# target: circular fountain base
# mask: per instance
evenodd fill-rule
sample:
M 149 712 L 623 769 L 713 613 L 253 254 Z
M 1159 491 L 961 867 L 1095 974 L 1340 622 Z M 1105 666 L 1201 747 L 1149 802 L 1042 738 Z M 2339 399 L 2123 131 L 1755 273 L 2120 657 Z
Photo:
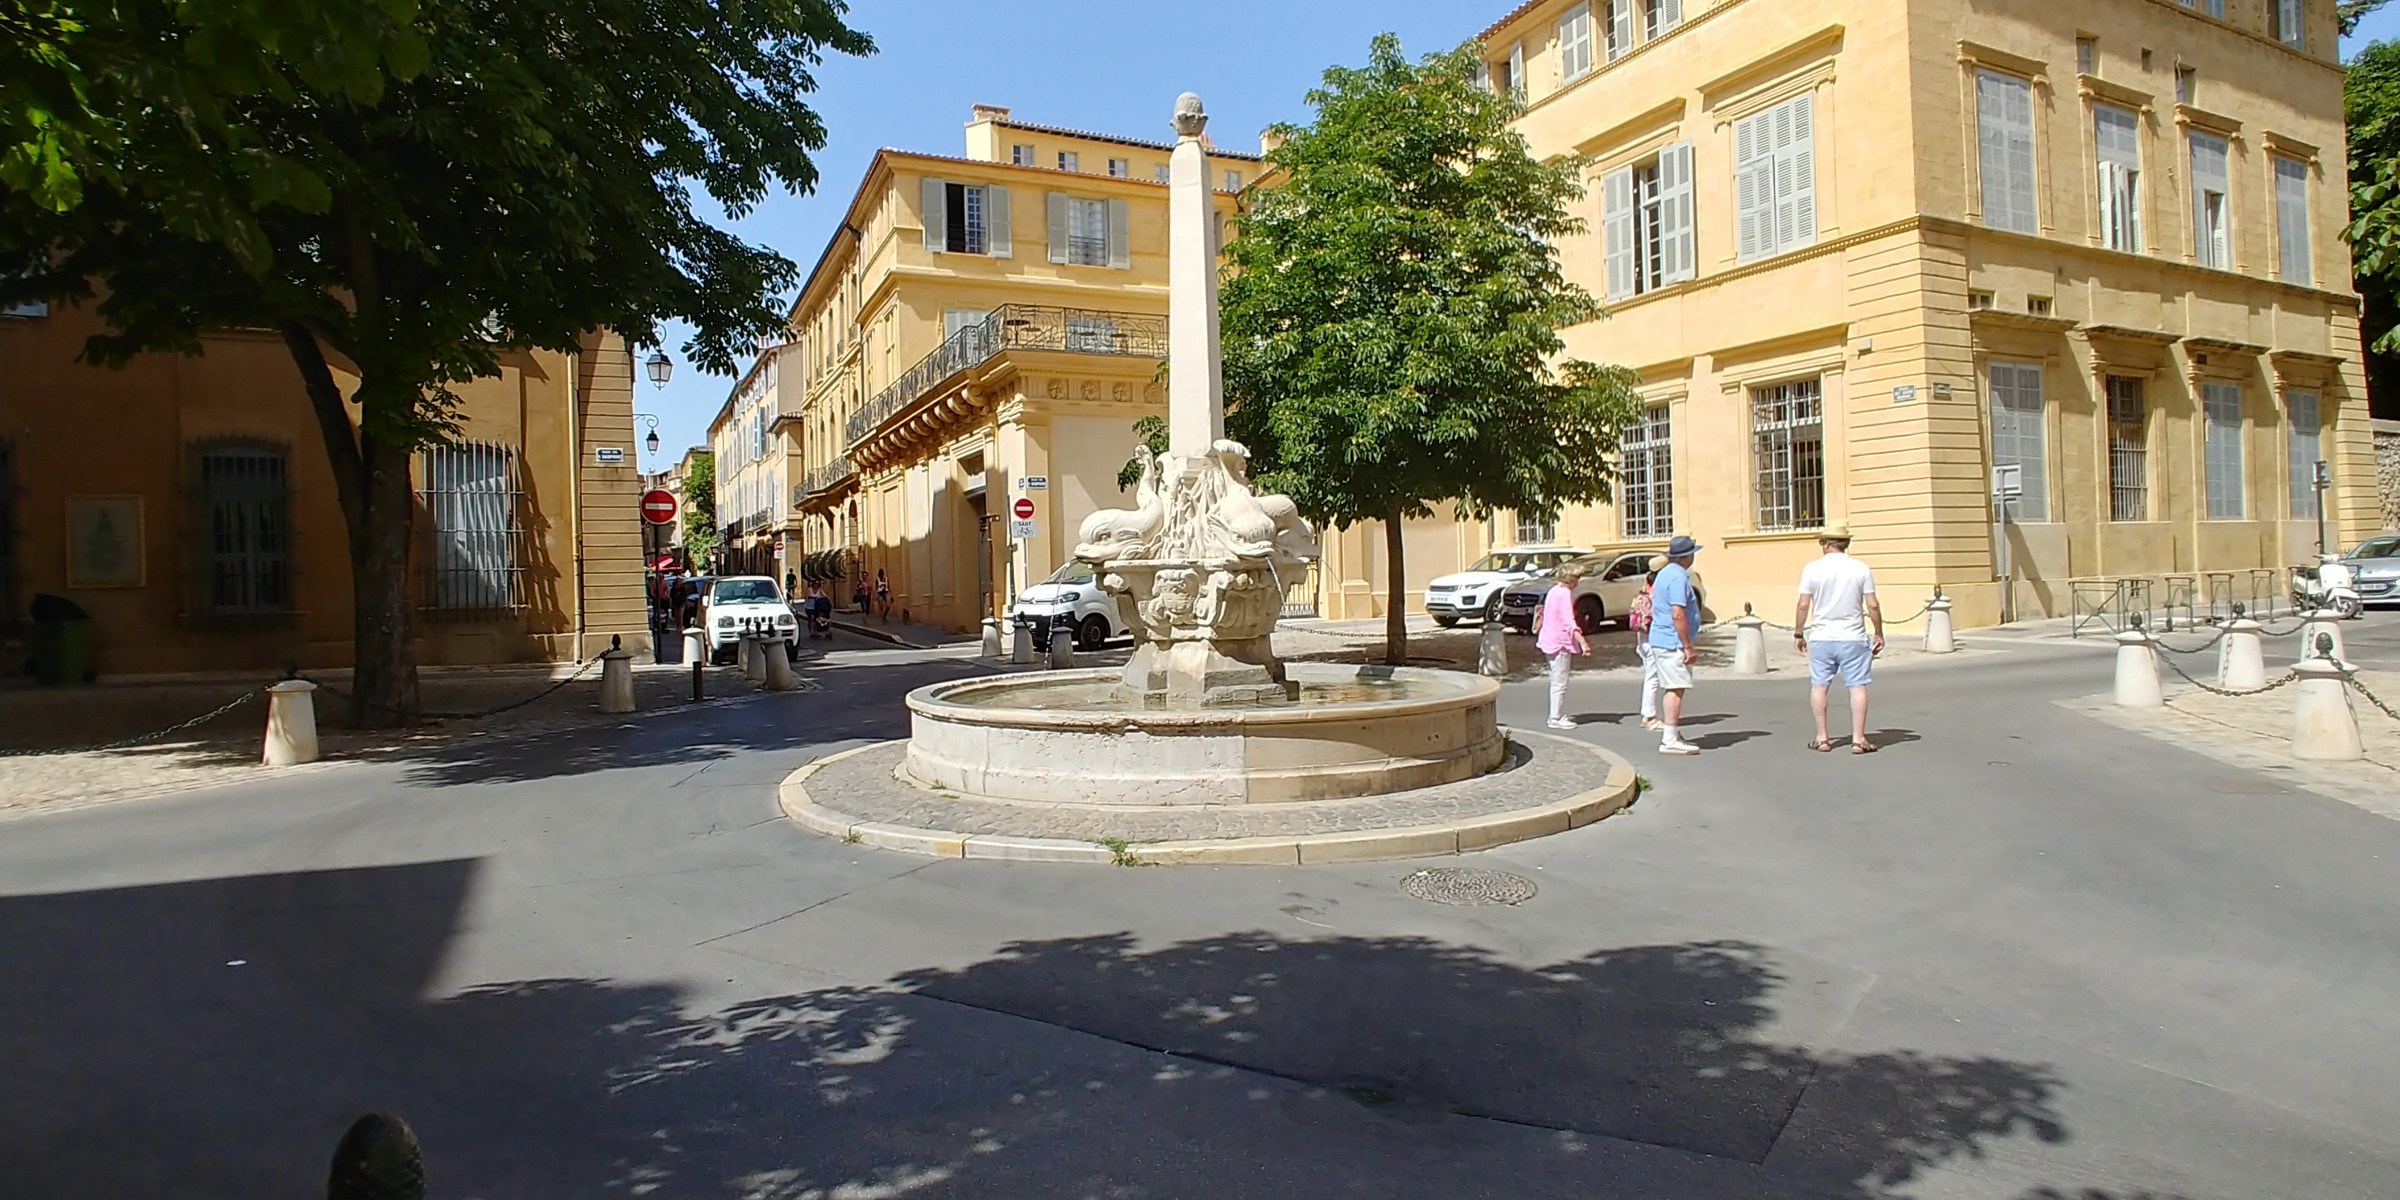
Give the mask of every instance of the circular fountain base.
M 1295 663 L 1285 669 L 1300 694 L 1294 699 L 1198 708 L 1155 708 L 1132 705 L 1118 695 L 1118 672 L 1104 669 L 935 684 L 909 693 L 913 732 L 900 774 L 920 784 L 1005 800 L 1136 806 L 1227 805 L 1342 800 L 1431 787 L 1472 778 L 1499 766 L 1508 750 L 1493 713 L 1498 684 L 1482 677 L 1432 670 Z

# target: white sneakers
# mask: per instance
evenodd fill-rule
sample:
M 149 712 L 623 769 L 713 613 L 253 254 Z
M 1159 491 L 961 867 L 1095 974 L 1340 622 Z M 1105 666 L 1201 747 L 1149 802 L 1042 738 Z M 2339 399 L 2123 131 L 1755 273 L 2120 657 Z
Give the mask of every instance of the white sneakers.
M 1555 730 L 1572 730 L 1578 727 L 1574 720 L 1560 718 L 1547 721 L 1548 728 Z
M 1662 741 L 1658 752 L 1664 755 L 1683 756 L 1698 755 L 1701 749 L 1693 744 L 1678 738 Z

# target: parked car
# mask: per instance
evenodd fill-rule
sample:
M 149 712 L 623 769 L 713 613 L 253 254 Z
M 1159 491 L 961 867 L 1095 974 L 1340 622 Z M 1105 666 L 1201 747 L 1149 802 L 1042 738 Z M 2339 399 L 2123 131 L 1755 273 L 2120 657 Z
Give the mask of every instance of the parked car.
M 1488 554 L 1463 571 L 1438 577 L 1427 584 L 1425 610 L 1441 627 L 1452 627 L 1464 620 L 1480 620 L 1499 615 L 1500 592 L 1509 585 L 1588 553 L 1574 548 L 1500 550 Z
M 1126 630 L 1114 597 L 1099 587 L 1092 564 L 1072 560 L 1047 579 L 1023 590 L 1008 611 L 1011 622 L 1025 615 L 1038 623 L 1056 625 L 1059 617 L 1066 616 L 1074 630 L 1076 648 L 1086 651 L 1096 650 Z
M 1572 560 L 1586 572 L 1575 590 L 1575 611 L 1579 627 L 1589 635 L 1612 623 L 1623 623 L 1648 579 L 1648 563 L 1657 550 L 1603 550 Z M 1556 580 L 1554 572 L 1547 571 L 1507 587 L 1498 599 L 1503 623 L 1517 632 L 1531 632 L 1535 615 Z M 1705 590 L 1696 571 L 1693 582 L 1705 606 Z
M 744 626 L 757 625 L 772 631 L 784 646 L 786 654 L 796 659 L 799 635 L 796 617 L 775 580 L 765 576 L 733 576 L 714 579 L 702 595 L 700 621 L 709 634 L 712 661 L 720 665 L 733 662 Z
M 2400 535 L 2387 534 L 2371 538 L 2354 548 L 2342 561 L 2351 568 L 2355 587 L 2362 602 L 2368 604 L 2400 602 Z

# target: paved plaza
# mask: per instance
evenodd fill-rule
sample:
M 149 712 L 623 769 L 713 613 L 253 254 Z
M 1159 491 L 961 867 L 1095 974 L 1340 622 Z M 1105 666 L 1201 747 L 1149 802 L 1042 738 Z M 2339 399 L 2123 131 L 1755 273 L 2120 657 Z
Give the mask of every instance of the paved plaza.
M 778 807 L 778 786 L 804 762 L 905 734 L 904 690 L 982 670 L 967 651 L 896 648 L 845 635 L 805 671 L 815 689 L 447 740 L 166 797 L 127 799 L 0 822 L 0 1191 L 21 1197 L 312 1195 L 349 1120 L 386 1109 L 415 1125 L 437 1197 L 1966 1197 L 2017 1200 L 2400 1196 L 2400 946 L 2400 821 L 2171 734 L 2097 719 L 2083 705 L 2109 687 L 2105 649 L 2033 632 L 1972 635 L 1956 659 L 1896 661 L 1877 686 L 1876 755 L 1810 754 L 1804 677 L 1702 675 L 1685 725 L 1704 755 L 1666 760 L 1634 726 L 1635 679 L 1619 670 L 1577 676 L 1578 738 L 1623 755 L 1652 785 L 1629 811 L 1591 826 L 1462 857 L 1296 867 L 1119 867 L 925 858 L 850 844 L 799 828 Z M 1413 872 L 1450 865 L 1501 871 L 1531 886 L 1516 906 L 1431 904 L 1400 890 Z M 2355 625 L 2350 654 L 2372 672 L 2400 668 L 2400 613 Z M 1501 720 L 1535 727 L 1547 696 L 1530 677 L 1504 688 Z

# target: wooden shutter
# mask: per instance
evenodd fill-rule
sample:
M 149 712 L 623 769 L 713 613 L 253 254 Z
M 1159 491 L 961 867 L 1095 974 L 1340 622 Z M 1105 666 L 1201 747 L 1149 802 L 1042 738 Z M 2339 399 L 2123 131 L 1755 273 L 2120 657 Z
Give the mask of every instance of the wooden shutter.
M 1638 0 L 1607 0 L 1606 12 L 1609 23 L 1608 58 L 1612 61 L 1630 51 L 1634 43 L 1634 7 Z
M 1977 81 L 1978 148 L 1984 223 L 1990 227 L 2021 232 L 2036 231 L 2030 91 L 2030 84 L 2023 79 L 1991 71 L 1979 71 Z
M 1478 61 L 1475 77 L 1475 83 L 1478 88 L 1487 92 L 1494 92 L 1491 64 L 1487 61 Z
M 1650 36 L 1657 37 L 1679 25 L 1682 20 L 1682 0 L 1657 0 L 1657 18 L 1656 27 L 1650 31 Z
M 985 187 L 985 213 L 987 253 L 993 258 L 1009 258 L 1013 256 L 1010 210 L 1010 193 L 1007 187 L 994 185 Z
M 2220 240 L 2229 248 L 2230 229 L 2211 227 L 2203 193 L 2214 192 L 2226 198 L 2220 202 L 2221 225 L 2230 225 L 2230 196 L 2227 140 L 2211 135 L 2196 133 L 2190 135 L 2193 219 L 2195 258 L 2203 264 L 2222 268 L 2231 265 L 2218 259 L 2217 250 Z
M 924 249 L 938 254 L 945 250 L 947 221 L 946 198 L 946 183 L 941 180 L 928 178 L 922 181 L 923 212 L 922 216 Z
M 1606 298 L 1613 301 L 1632 295 L 1634 291 L 1634 249 L 1635 215 L 1633 209 L 1633 181 L 1631 168 L 1622 168 L 1605 174 L 1603 182 L 1603 225 L 1605 254 Z
M 1811 244 L 1817 223 L 1814 208 L 1813 97 L 1804 95 L 1770 110 L 1773 166 L 1772 170 L 1773 192 L 1771 227 L 1766 235 L 1776 253 Z
M 1772 254 L 1774 247 L 1772 224 L 1774 209 L 1774 158 L 1769 131 L 1769 115 L 1763 113 L 1735 122 L 1735 154 L 1737 218 L 1737 251 L 1739 259 L 1746 262 Z
M 1067 198 L 1063 193 L 1051 192 L 1046 194 L 1047 204 L 1047 222 L 1048 258 L 1050 262 L 1062 264 L 1068 262 L 1068 207 Z
M 1696 273 L 1692 142 L 1675 143 L 1662 151 L 1659 162 L 1662 250 L 1661 283 L 1671 284 L 1692 279 Z
M 2140 252 L 2137 189 L 2139 154 L 2137 117 L 2129 110 L 2107 105 L 2095 106 L 2095 141 L 2099 168 L 2102 245 L 2127 252 Z
M 1107 230 L 1109 266 L 1116 269 L 1130 269 L 1130 225 L 1129 202 L 1122 199 L 1107 200 Z
M 1524 65 L 1523 44 L 1521 40 L 1511 45 L 1509 60 L 1509 82 L 1512 96 L 1520 102 L 1527 98 L 1528 92 L 1525 80 Z

